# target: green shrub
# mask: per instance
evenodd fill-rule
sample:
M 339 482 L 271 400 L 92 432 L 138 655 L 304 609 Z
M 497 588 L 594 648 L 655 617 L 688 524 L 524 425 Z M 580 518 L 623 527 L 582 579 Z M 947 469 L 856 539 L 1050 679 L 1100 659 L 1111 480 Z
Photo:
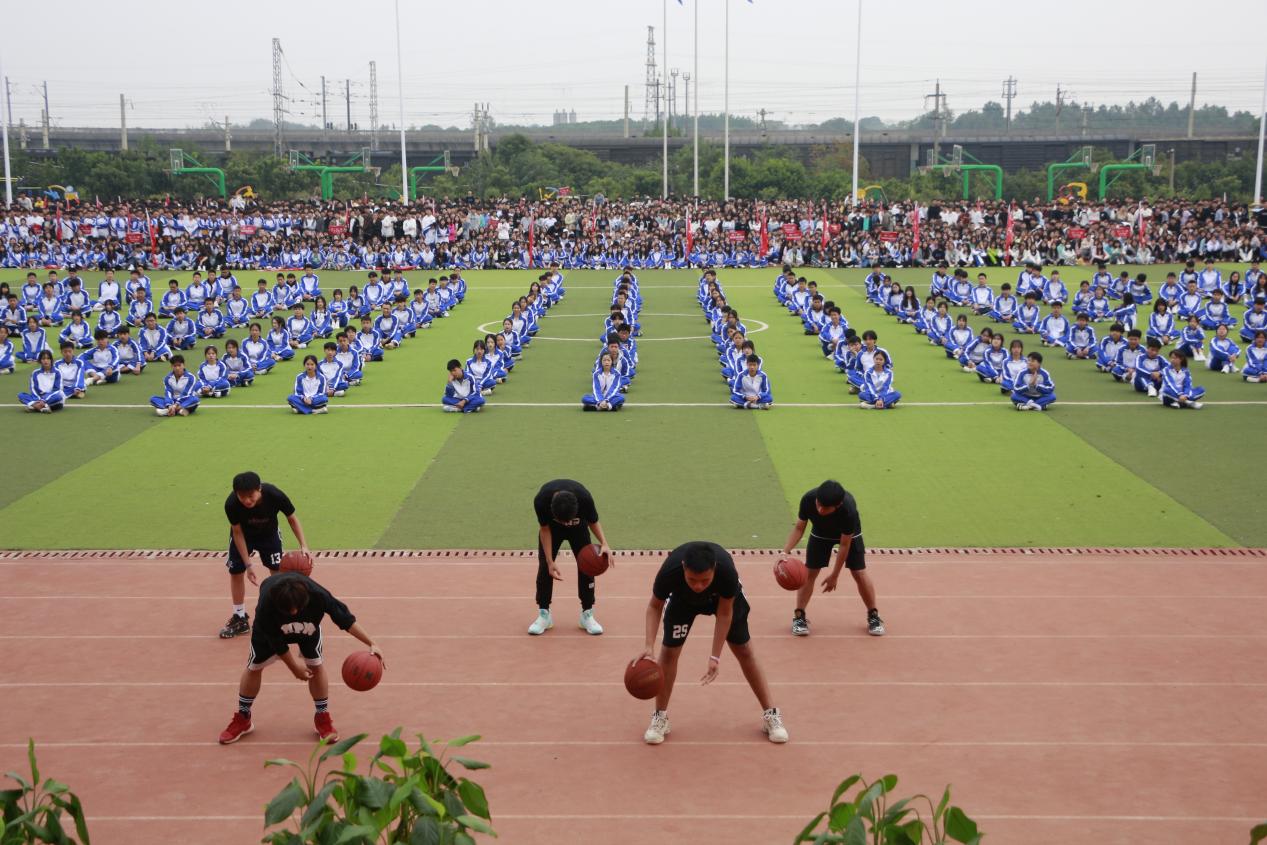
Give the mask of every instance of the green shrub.
M 50 778 L 41 782 L 35 753 L 33 740 L 28 740 L 29 780 L 15 772 L 6 772 L 6 776 L 18 783 L 20 788 L 0 791 L 0 845 L 27 845 L 31 843 L 45 843 L 55 845 L 91 845 L 80 799 L 64 784 Z M 63 825 L 63 815 L 70 817 L 78 840 L 68 834 Z
M 265 828 L 281 828 L 267 832 L 262 842 L 272 845 L 377 845 L 381 843 L 407 843 L 411 845 L 474 845 L 473 832 L 496 836 L 489 823 L 490 813 L 484 790 L 472 780 L 452 775 L 446 766 L 453 762 L 470 771 L 488 768 L 487 763 L 459 756 L 448 757 L 448 751 L 478 740 L 478 735 L 447 741 L 445 753 L 437 754 L 430 743 L 419 734 L 419 748 L 411 754 L 398 729 L 383 737 L 364 774 L 357 774 L 357 759 L 352 749 L 368 736 L 362 733 L 329 746 L 324 740 L 315 747 L 305 766 L 283 758 L 266 761 L 265 766 L 289 766 L 299 773 L 266 805 Z M 325 762 L 337 758 L 342 767 L 322 772 Z
M 890 801 L 891 794 L 899 781 L 895 775 L 889 774 L 870 784 L 858 773 L 843 780 L 834 792 L 827 810 L 818 814 L 797 836 L 794 843 L 841 843 L 845 845 L 944 845 L 949 842 L 977 845 L 983 838 L 976 825 L 959 807 L 950 805 L 950 788 L 946 788 L 940 801 L 935 806 L 930 798 L 922 794 Z M 852 799 L 846 794 L 856 787 Z M 926 808 L 927 815 L 920 812 Z

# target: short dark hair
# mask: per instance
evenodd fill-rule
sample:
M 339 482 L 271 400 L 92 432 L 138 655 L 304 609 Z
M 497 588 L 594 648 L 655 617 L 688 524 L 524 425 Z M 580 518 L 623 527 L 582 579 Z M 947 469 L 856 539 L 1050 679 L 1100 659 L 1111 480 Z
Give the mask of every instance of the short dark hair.
M 1041 365 L 1043 362 L 1043 357 L 1040 352 L 1034 351 L 1036 352 L 1032 352 L 1027 356 L 1029 360 L 1032 360 Z
M 446 365 L 446 370 L 450 371 L 454 369 L 462 366 L 461 362 L 457 359 L 450 359 Z
M 232 482 L 232 488 L 235 493 L 245 493 L 255 491 L 261 489 L 261 481 L 260 476 L 255 472 L 251 471 L 247 471 L 235 475 Z
M 702 542 L 691 544 L 685 551 L 683 562 L 686 569 L 696 573 L 703 573 L 711 571 L 716 568 L 716 560 L 710 546 Z
M 833 507 L 838 506 L 844 502 L 845 494 L 845 490 L 841 484 L 837 481 L 829 479 L 820 484 L 815 493 L 815 500 L 821 505 L 829 507 Z
M 291 577 L 284 580 L 273 589 L 271 597 L 271 606 L 274 611 L 286 615 L 291 615 L 302 610 L 307 606 L 309 599 L 309 590 L 301 577 Z
M 551 514 L 555 520 L 562 522 L 569 521 L 577 517 L 578 509 L 578 501 L 576 496 L 572 491 L 560 490 L 554 493 L 551 499 L 550 506 Z

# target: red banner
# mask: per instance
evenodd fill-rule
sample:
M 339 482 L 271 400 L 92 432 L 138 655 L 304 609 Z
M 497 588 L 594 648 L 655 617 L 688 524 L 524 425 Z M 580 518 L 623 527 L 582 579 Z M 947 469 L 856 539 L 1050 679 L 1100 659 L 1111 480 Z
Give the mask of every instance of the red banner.
M 1074 240 L 1081 240 L 1085 238 L 1087 233 L 1085 228 L 1079 227 L 1072 227 L 1067 230 L 1068 237 Z
M 239 228 L 239 233 L 243 235 L 250 236 L 256 234 L 257 230 L 257 227 L 253 225 L 244 225 Z
M 125 241 L 130 244 L 141 243 L 144 239 L 143 233 L 138 232 L 128 232 L 125 236 Z
M 1014 240 L 1014 221 L 1012 203 L 1008 204 L 1005 234 L 1005 250 L 1011 248 Z
M 1141 245 L 1147 241 L 1147 229 L 1146 231 L 1147 218 L 1141 214 L 1139 218 L 1138 240 Z
M 760 252 L 763 257 L 769 254 L 768 237 L 768 230 L 765 209 L 763 208 L 761 213 L 760 222 Z
M 881 242 L 896 242 L 898 239 L 898 233 L 895 231 L 880 231 L 878 237 Z
M 688 260 L 692 249 L 693 239 L 691 226 L 690 209 L 687 207 L 686 214 L 686 225 L 685 248 L 685 254 Z
M 799 228 L 795 228 L 792 232 L 787 232 L 785 229 L 783 237 L 785 241 L 798 241 L 802 239 L 803 235 Z
M 78 229 L 79 234 L 84 235 L 91 235 L 93 231 L 93 224 L 79 224 Z
M 918 251 L 920 247 L 920 211 L 917 204 L 913 209 L 913 251 Z
M 793 223 L 788 223 L 782 225 L 782 231 L 785 237 L 795 239 L 800 237 L 800 229 L 798 225 Z
M 346 232 L 346 226 L 336 224 L 328 226 L 327 233 L 333 236 L 343 236 Z
M 535 219 L 530 219 L 530 224 L 528 234 L 528 259 L 530 267 L 535 266 L 534 256 L 535 236 Z
M 741 231 L 732 231 L 728 233 L 728 239 L 733 242 L 739 242 L 746 239 L 746 233 Z
M 1132 229 L 1130 225 L 1125 224 L 1114 225 L 1112 232 L 1113 236 L 1119 238 L 1126 238 L 1130 236 Z
M 823 248 L 826 248 L 828 244 L 828 230 L 827 207 L 824 205 L 822 221 L 822 237 L 821 244 Z

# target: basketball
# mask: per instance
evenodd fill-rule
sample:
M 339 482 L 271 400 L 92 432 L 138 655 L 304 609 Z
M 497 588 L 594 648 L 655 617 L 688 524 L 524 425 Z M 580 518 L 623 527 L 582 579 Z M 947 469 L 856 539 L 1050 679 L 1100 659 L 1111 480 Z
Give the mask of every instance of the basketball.
M 383 668 L 381 659 L 376 655 L 367 651 L 358 651 L 349 655 L 345 660 L 342 667 L 342 677 L 345 684 L 354 691 L 367 691 L 373 689 L 381 680 Z
M 783 558 L 776 562 L 773 569 L 776 580 L 780 586 L 786 590 L 797 590 L 807 582 L 808 572 L 804 563 L 795 558 Z
M 578 566 L 582 573 L 590 577 L 596 577 L 604 573 L 609 567 L 609 557 L 605 554 L 600 554 L 600 547 L 596 544 L 590 544 L 582 548 L 577 558 Z
M 648 700 L 656 697 L 662 689 L 664 677 L 660 667 L 656 661 L 643 657 L 627 665 L 624 677 L 624 683 L 627 690 L 633 697 L 642 700 Z
M 313 563 L 310 555 L 302 551 L 295 550 L 284 553 L 281 559 L 280 566 L 280 570 L 284 572 L 295 571 L 307 576 L 311 574 Z

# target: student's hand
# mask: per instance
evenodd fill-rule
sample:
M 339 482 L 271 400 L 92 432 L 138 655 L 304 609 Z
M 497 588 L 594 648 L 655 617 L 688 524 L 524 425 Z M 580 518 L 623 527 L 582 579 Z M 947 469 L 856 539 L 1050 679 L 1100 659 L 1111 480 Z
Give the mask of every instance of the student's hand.
M 655 661 L 654 646 L 649 647 L 645 647 L 641 654 L 631 662 L 631 666 L 644 659 Z
M 708 668 L 705 674 L 702 676 L 700 681 L 701 685 L 707 685 L 716 679 L 719 673 L 720 665 L 719 660 L 714 660 L 711 656 L 708 660 Z
M 258 587 L 258 579 L 255 572 L 255 568 L 253 564 L 248 563 L 246 570 L 246 579 L 253 585 Z
M 556 563 L 550 563 L 548 566 L 548 571 L 552 579 L 559 581 L 563 581 L 563 577 Z
M 313 403 L 312 397 L 309 397 L 305 396 L 303 400 L 305 404 L 309 405 L 310 407 Z
M 312 678 L 313 673 L 306 665 L 297 664 L 291 667 L 291 670 L 296 679 L 306 682 Z
M 606 555 L 608 557 L 609 567 L 615 567 L 615 562 L 613 558 L 612 551 L 606 543 L 600 544 L 600 550 L 599 552 L 600 556 Z
M 834 591 L 838 586 L 839 572 L 828 575 L 824 580 L 822 586 L 822 591 L 825 593 Z
M 386 663 L 382 651 L 375 645 L 371 645 L 369 648 L 370 653 L 378 657 L 382 665 L 382 669 L 386 669 Z

